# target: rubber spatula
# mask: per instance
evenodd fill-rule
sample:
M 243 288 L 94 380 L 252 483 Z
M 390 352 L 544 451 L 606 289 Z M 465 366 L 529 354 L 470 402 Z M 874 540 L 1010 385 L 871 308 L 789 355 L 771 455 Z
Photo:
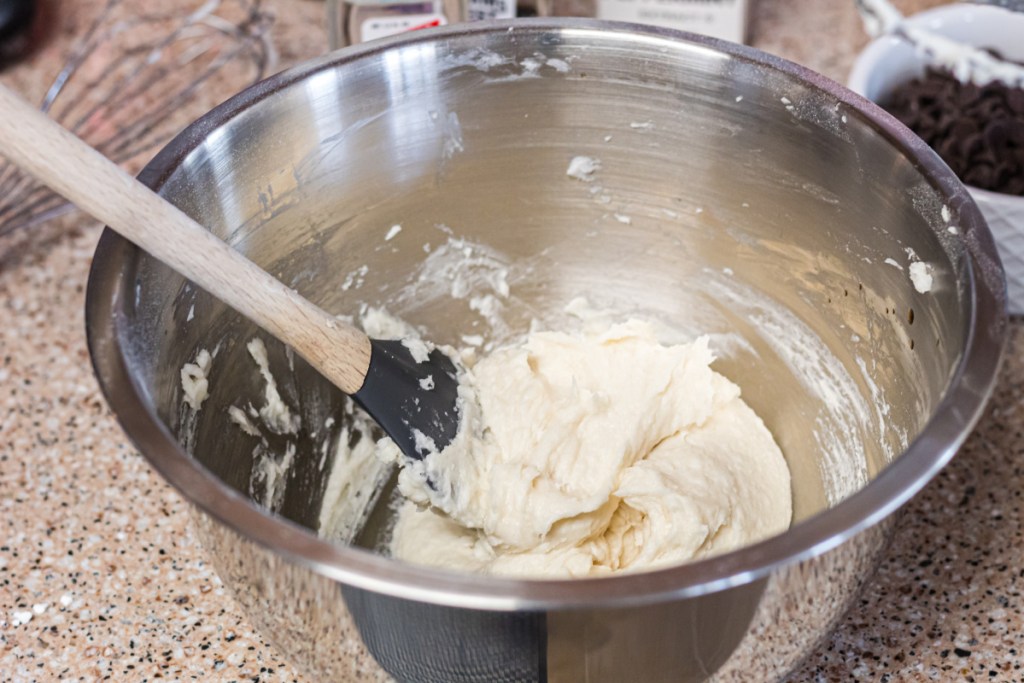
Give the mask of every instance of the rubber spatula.
M 366 334 L 321 310 L 263 270 L 75 136 L 9 90 L 0 85 L 0 154 L 82 209 L 243 314 L 296 351 L 327 379 L 356 400 L 410 458 L 419 459 L 432 450 L 441 450 L 451 442 L 459 427 L 457 372 L 451 359 L 436 347 L 426 357 L 401 341 L 369 339 Z

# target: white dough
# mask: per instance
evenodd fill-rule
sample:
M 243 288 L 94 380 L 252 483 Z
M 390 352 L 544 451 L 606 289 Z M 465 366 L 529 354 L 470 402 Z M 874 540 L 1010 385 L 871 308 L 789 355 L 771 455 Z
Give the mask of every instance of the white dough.
M 185 395 L 184 400 L 192 410 L 198 412 L 208 396 L 209 383 L 208 376 L 211 365 L 211 355 L 206 349 L 202 349 L 197 354 L 193 362 L 184 364 L 180 371 L 182 388 Z
M 686 345 L 662 346 L 648 324 L 632 321 L 595 334 L 533 333 L 522 344 L 493 351 L 466 372 L 459 382 L 465 428 L 448 448 L 402 470 L 399 489 L 410 499 L 400 511 L 391 546 L 393 556 L 410 562 L 493 574 L 544 577 L 584 576 L 662 567 L 730 550 L 785 530 L 792 519 L 790 476 L 783 456 L 765 425 L 740 398 L 740 388 L 708 367 L 713 360 L 706 336 Z M 382 440 L 379 455 L 402 462 L 392 442 Z
M 298 433 L 301 423 L 300 417 L 294 414 L 280 396 L 275 379 L 269 368 L 269 362 L 265 345 L 260 338 L 254 337 L 247 345 L 247 349 L 253 360 L 257 365 L 265 383 L 265 404 L 259 411 L 259 415 L 268 428 L 275 434 L 293 434 Z
M 926 263 L 918 261 L 910 264 L 909 269 L 910 278 L 917 292 L 922 293 L 927 293 L 931 291 L 933 282 L 930 266 Z
M 600 160 L 590 157 L 584 156 L 577 156 L 572 158 L 566 171 L 566 175 L 584 182 L 592 182 L 597 171 L 601 169 L 601 164 Z

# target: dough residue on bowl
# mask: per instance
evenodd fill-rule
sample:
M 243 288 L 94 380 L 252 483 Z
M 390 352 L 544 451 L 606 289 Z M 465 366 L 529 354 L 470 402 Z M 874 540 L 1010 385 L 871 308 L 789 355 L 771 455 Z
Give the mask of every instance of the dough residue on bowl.
M 193 411 L 198 412 L 208 396 L 209 384 L 208 375 L 211 364 L 211 354 L 205 349 L 201 349 L 192 362 L 184 364 L 180 371 L 181 383 L 185 402 Z

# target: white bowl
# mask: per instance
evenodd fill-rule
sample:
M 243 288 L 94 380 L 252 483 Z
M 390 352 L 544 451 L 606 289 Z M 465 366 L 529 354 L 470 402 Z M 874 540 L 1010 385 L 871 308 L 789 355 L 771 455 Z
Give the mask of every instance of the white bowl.
M 990 6 L 955 4 L 915 14 L 907 19 L 907 23 L 966 43 L 997 50 L 1007 58 L 1017 61 L 1024 61 L 1024 14 Z M 906 40 L 890 35 L 873 40 L 858 56 L 848 79 L 848 87 L 875 102 L 883 102 L 902 84 L 925 73 L 926 61 Z M 985 217 L 997 242 L 1006 272 L 1010 313 L 1024 314 L 1024 197 L 997 193 L 968 186 L 969 191 Z

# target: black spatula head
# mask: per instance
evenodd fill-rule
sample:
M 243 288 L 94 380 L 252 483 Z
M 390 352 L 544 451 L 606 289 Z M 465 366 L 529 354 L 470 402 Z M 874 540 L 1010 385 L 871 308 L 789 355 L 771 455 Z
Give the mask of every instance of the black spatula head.
M 352 396 L 381 426 L 407 457 L 420 461 L 428 452 L 443 450 L 454 438 L 459 428 L 458 391 L 457 371 L 452 359 L 439 349 L 433 349 L 425 360 L 417 348 L 399 340 L 383 340 L 371 339 L 372 352 L 369 367 L 363 387 Z

